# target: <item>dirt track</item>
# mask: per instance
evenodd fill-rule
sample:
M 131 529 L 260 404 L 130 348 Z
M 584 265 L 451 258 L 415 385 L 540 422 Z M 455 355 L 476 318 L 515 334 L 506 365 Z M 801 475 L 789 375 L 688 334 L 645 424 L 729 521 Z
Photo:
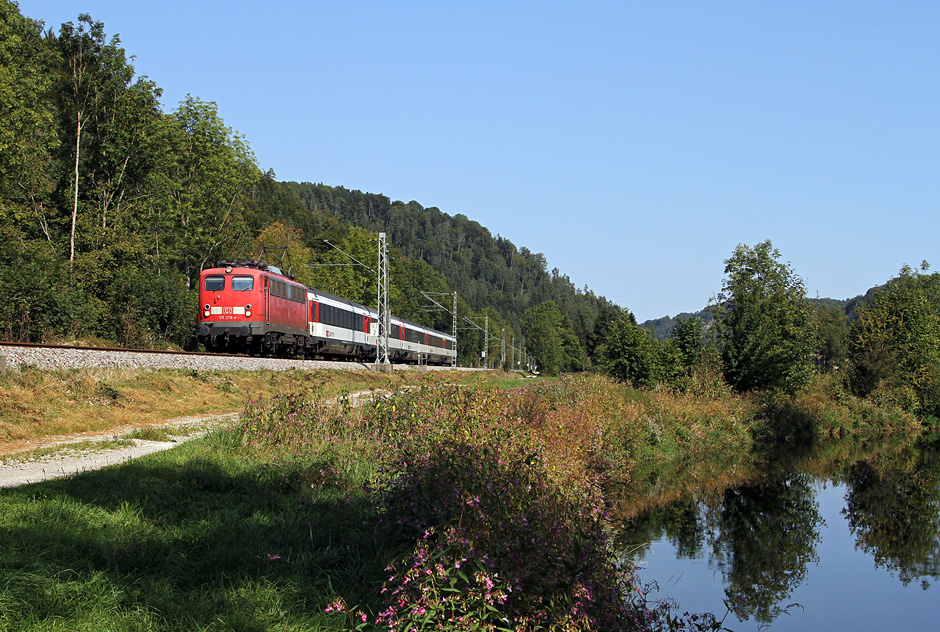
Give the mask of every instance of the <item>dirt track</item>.
M 12 487 L 64 477 L 121 463 L 153 453 L 167 450 L 204 435 L 207 428 L 223 424 L 236 418 L 237 412 L 223 415 L 174 419 L 158 425 L 171 433 L 173 428 L 180 428 L 181 432 L 169 441 L 154 441 L 135 439 L 133 446 L 110 448 L 63 449 L 48 455 L 32 459 L 18 459 L 16 455 L 7 455 L 4 461 L 0 461 L 0 488 Z M 38 441 L 28 447 L 31 451 L 84 442 L 95 443 L 123 437 L 136 428 L 120 428 L 93 435 L 84 434 L 54 437 Z M 191 426 L 199 426 L 200 430 L 192 431 Z

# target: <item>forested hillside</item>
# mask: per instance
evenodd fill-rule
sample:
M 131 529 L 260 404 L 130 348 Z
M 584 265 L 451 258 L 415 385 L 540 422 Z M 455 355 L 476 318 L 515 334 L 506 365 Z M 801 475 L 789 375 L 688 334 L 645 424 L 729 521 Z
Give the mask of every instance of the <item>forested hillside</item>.
M 300 281 L 368 305 L 376 305 L 375 275 L 351 260 L 374 267 L 377 257 L 376 232 L 385 231 L 391 245 L 390 306 L 399 316 L 449 331 L 453 322 L 450 312 L 428 310 L 428 294 L 449 309 L 457 292 L 460 364 L 482 364 L 483 331 L 488 316 L 489 344 L 486 362 L 491 366 L 514 357 L 513 342 L 550 372 L 587 368 L 595 364 L 610 324 L 620 318 L 622 309 L 586 289 L 577 289 L 558 269 L 549 272 L 545 257 L 497 236 L 465 217 L 340 187 L 277 182 L 274 170 L 262 171 L 246 139 L 224 124 L 215 104 L 189 95 L 166 114 L 158 85 L 137 74 L 118 37 L 106 35 L 105 26 L 88 15 L 54 29 L 22 15 L 16 2 L 0 0 L 0 293 L 0 338 L 27 341 L 103 338 L 127 346 L 195 346 L 196 284 L 200 270 L 222 259 L 261 258 L 291 270 Z
M 498 336 L 502 330 L 509 332 L 508 346 L 513 335 L 527 338 L 527 350 L 535 353 L 543 367 L 553 370 L 586 368 L 596 362 L 599 346 L 611 321 L 619 319 L 622 309 L 586 288 L 576 288 L 568 277 L 555 268 L 550 273 L 544 255 L 516 245 L 461 214 L 452 216 L 434 207 L 425 208 L 417 202 L 393 202 L 388 197 L 319 184 L 289 183 L 312 217 L 327 214 L 369 231 L 384 232 L 405 257 L 428 265 L 443 276 L 470 313 L 490 316 L 490 336 Z M 497 345 L 490 353 L 501 351 Z

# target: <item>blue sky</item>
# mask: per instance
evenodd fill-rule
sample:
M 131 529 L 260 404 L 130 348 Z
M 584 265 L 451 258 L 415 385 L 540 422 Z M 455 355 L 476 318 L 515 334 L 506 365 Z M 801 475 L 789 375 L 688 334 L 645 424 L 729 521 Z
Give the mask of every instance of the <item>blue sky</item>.
M 273 168 L 279 179 L 340 185 L 463 214 L 517 244 L 538 252 L 574 282 L 629 308 L 641 320 L 701 309 L 721 287 L 724 263 L 738 243 L 752 245 L 769 238 L 806 283 L 809 295 L 847 299 L 893 277 L 904 263 L 940 262 L 940 2 L 628 2 L 520 2 L 194 1 L 20 0 L 21 13 L 54 28 L 86 11 L 119 36 L 139 74 L 146 74 L 164 90 L 163 107 L 170 112 L 187 93 L 217 104 L 225 123 L 246 136 L 262 168 Z

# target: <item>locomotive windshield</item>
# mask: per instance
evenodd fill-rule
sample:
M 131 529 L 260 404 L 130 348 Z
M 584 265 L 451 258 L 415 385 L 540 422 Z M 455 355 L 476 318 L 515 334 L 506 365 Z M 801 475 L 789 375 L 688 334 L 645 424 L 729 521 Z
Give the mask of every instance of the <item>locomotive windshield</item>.
M 234 276 L 232 283 L 232 291 L 251 291 L 253 288 L 253 284 L 254 278 L 250 276 Z
M 205 276 L 205 291 L 212 292 L 220 291 L 224 290 L 225 281 L 225 277 L 221 276 Z

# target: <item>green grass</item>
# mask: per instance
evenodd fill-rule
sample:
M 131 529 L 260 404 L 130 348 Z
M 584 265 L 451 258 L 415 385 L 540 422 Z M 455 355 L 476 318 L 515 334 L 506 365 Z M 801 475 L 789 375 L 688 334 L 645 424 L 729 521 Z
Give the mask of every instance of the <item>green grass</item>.
M 166 442 L 174 441 L 179 437 L 188 436 L 206 429 L 204 427 L 196 425 L 197 426 L 178 426 L 174 427 L 160 426 L 153 426 L 135 429 L 126 435 L 126 439 L 132 439 L 149 441 Z
M 165 453 L 85 475 L 0 492 L 0 630 L 304 630 L 333 629 L 342 622 L 323 614 L 326 605 L 340 593 L 368 608 L 384 580 L 382 570 L 396 556 L 376 534 L 377 520 L 361 489 L 350 480 L 341 486 L 302 489 L 289 477 L 269 475 L 269 460 L 260 455 L 246 457 L 224 430 Z
M 323 610 L 340 595 L 375 618 L 386 567 L 408 552 L 396 549 L 363 488 L 375 465 L 335 454 L 325 462 L 281 452 L 246 449 L 234 431 L 221 429 L 169 451 L 80 476 L 0 491 L 0 630 L 230 630 L 343 630 L 344 620 Z M 217 386 L 229 384 L 228 375 L 146 371 L 104 375 L 119 397 L 113 398 L 96 373 L 31 371 L 13 377 L 2 388 L 22 395 L 29 414 L 17 419 L 25 427 L 46 415 L 41 395 L 66 383 L 88 383 L 81 395 L 66 403 L 77 420 L 90 405 L 97 411 L 114 410 L 107 402 L 140 399 L 143 406 L 161 392 L 169 400 L 181 393 L 218 395 Z M 240 396 L 313 387 L 327 397 L 362 388 L 392 387 L 422 382 L 421 374 L 395 375 L 257 372 L 254 385 L 241 376 Z M 183 431 L 159 426 L 138 430 L 118 440 L 67 444 L 28 453 L 29 459 L 63 451 L 124 447 L 134 439 L 165 440 Z M 497 373 L 460 373 L 449 377 L 470 385 L 511 383 L 514 376 Z M 196 413 L 186 399 L 160 408 L 167 415 Z M 131 384 L 142 384 L 146 395 L 130 397 Z M 317 475 L 337 469 L 338 475 Z M 77 423 L 68 429 L 86 430 Z

